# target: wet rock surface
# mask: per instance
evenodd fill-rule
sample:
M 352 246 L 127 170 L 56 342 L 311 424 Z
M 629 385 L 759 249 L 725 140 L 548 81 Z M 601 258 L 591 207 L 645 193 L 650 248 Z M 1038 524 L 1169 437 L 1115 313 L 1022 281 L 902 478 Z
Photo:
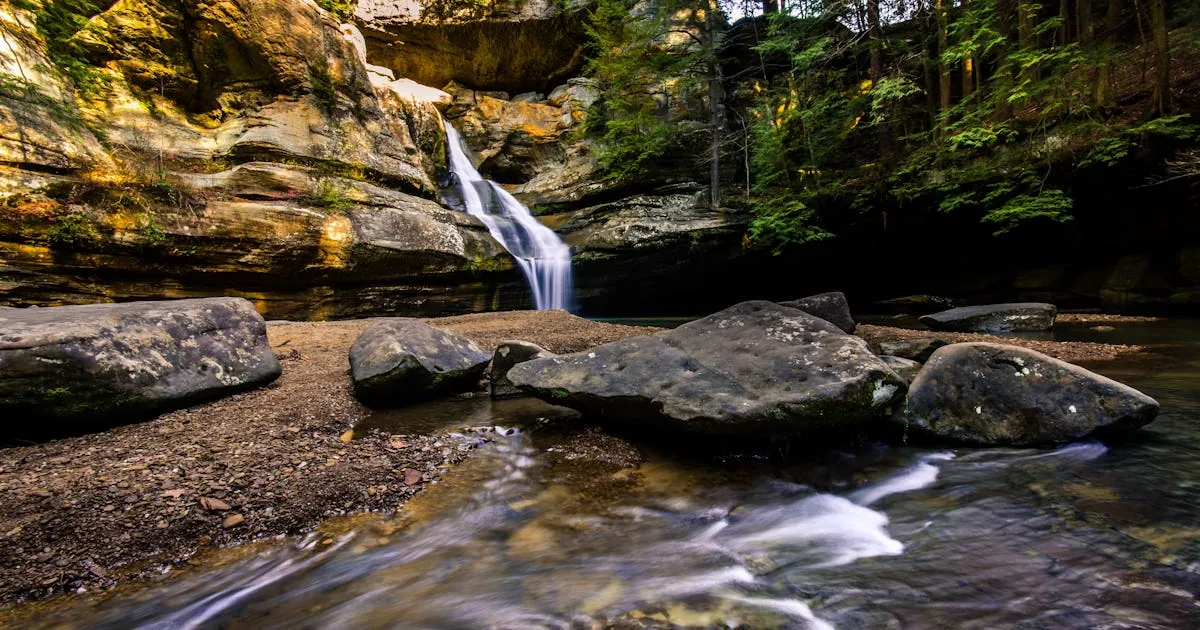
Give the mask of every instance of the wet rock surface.
M 40 438 L 81 433 L 116 424 L 145 419 L 148 415 L 268 383 L 280 375 L 281 366 L 267 344 L 266 324 L 249 301 L 237 298 L 211 298 L 207 299 L 73 306 L 31 309 L 0 308 L 0 416 L 5 418 L 0 434 L 5 440 Z
M 1053 327 L 1058 309 L 1050 303 L 1026 303 L 996 304 L 955 308 L 923 316 L 919 320 L 933 330 L 959 332 L 1035 332 L 1048 330 Z
M 388 405 L 429 399 L 439 395 L 475 389 L 491 357 L 467 338 L 429 325 L 416 319 L 400 318 L 383 318 L 374 321 L 355 341 L 349 351 L 349 360 L 356 393 L 360 399 L 371 404 Z
M 878 419 L 904 392 L 904 382 L 875 357 L 860 338 L 846 335 L 832 324 L 799 311 L 768 302 L 746 302 L 672 330 L 613 343 L 584 352 L 530 361 L 512 368 L 508 378 L 519 387 L 553 403 L 578 409 L 594 421 L 639 423 L 643 426 L 705 434 L 752 436 L 791 435 L 814 432 L 852 430 Z
M 936 351 L 911 384 L 903 415 L 898 417 L 910 433 L 952 442 L 986 445 L 1020 446 L 1065 443 L 1091 435 L 1114 436 L 1139 428 L 1155 419 L 1159 405 L 1155 400 L 1130 387 L 1087 370 L 1031 350 L 993 343 L 952 344 Z
M 856 328 L 856 323 L 851 313 L 845 294 L 841 292 L 827 292 L 790 301 L 780 302 L 781 305 L 797 309 L 819 318 L 829 321 L 848 334 L 852 334 Z

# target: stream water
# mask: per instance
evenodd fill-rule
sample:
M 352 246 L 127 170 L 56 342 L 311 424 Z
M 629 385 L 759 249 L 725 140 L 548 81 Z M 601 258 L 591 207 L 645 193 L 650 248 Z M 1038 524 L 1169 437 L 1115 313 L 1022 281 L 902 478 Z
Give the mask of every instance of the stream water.
M 117 628 L 570 628 L 611 627 L 912 628 L 1200 628 L 1200 328 L 1192 321 L 1125 323 L 1105 333 L 1086 325 L 1063 326 L 1058 336 L 1146 344 L 1150 351 L 1097 368 L 1160 399 L 1164 411 L 1153 424 L 1122 444 L 1080 443 L 1056 449 L 930 449 L 869 444 L 804 457 L 790 464 L 744 452 L 682 457 L 639 443 L 643 461 L 631 466 L 609 436 L 571 437 L 553 427 L 571 423 L 572 413 L 533 401 L 457 400 L 378 415 L 373 426 L 412 432 L 481 425 L 524 426 L 525 430 L 459 433 L 451 439 L 490 439 L 446 482 L 417 497 L 409 525 L 394 532 L 362 528 L 324 545 L 311 538 L 225 567 L 196 571 L 98 605 L 72 609 L 44 619 L 47 626 Z

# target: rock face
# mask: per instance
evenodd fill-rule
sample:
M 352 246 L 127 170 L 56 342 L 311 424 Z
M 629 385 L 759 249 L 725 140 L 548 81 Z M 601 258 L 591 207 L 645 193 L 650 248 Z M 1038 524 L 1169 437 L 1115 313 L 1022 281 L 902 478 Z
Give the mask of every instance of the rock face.
M 523 341 L 504 341 L 497 348 L 492 357 L 491 367 L 490 393 L 492 398 L 507 398 L 523 395 L 522 391 L 509 380 L 508 373 L 515 365 L 534 359 L 548 357 L 554 354 L 535 344 Z
M 1113 435 L 1131 431 L 1152 421 L 1160 407 L 1155 400 L 1130 387 L 1084 369 L 1028 349 L 991 343 L 965 343 L 949 345 L 936 351 L 912 383 L 903 414 L 909 432 L 941 440 L 973 444 L 1022 446 L 1064 443 L 1092 435 Z
M 382 318 L 369 326 L 352 345 L 349 355 L 351 374 L 357 395 L 365 402 L 373 404 L 398 404 L 428 399 L 444 394 L 471 390 L 476 387 L 491 357 L 466 338 L 431 326 L 415 319 L 401 318 Z
M 934 338 L 924 338 L 920 339 L 887 341 L 880 343 L 881 354 L 910 360 L 920 363 L 927 362 L 934 352 L 939 348 L 948 345 L 946 341 Z
M 74 434 L 141 419 L 156 413 L 270 382 L 281 374 L 281 366 L 267 343 L 265 322 L 248 301 L 234 297 L 190 300 L 90 305 L 32 309 L 0 308 L 0 419 L 0 430 L 6 437 L 31 438 Z
M 453 80 L 476 88 L 544 92 L 577 73 L 584 61 L 586 1 L 524 0 L 519 2 L 477 3 L 438 3 L 413 0 L 360 0 L 354 18 L 364 29 L 370 59 L 424 85 L 441 86 Z
M 669 331 L 619 341 L 579 353 L 532 360 L 515 366 L 507 375 L 514 385 L 553 403 L 576 408 L 599 422 L 642 423 L 644 427 L 717 435 L 770 436 L 853 430 L 878 420 L 904 394 L 905 383 L 873 355 L 861 339 L 844 334 L 833 325 L 799 311 L 766 301 L 746 302 Z
M 1053 304 L 1039 303 L 1011 303 L 963 307 L 946 310 L 921 317 L 920 321 L 934 330 L 961 332 L 1031 332 L 1048 330 L 1053 327 L 1058 310 Z
M 790 301 L 780 302 L 781 305 L 795 308 L 832 323 L 848 334 L 852 334 L 856 327 L 856 323 L 852 315 L 845 295 L 841 292 L 828 292 Z

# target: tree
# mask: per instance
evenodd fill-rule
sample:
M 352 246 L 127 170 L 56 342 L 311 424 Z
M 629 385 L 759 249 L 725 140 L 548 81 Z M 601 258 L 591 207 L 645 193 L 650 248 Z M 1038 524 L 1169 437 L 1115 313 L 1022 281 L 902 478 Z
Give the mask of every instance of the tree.
M 1170 79 L 1170 58 L 1169 39 L 1167 30 L 1165 0 L 1150 0 L 1150 6 L 1155 58 L 1155 77 L 1153 89 L 1151 109 L 1153 113 L 1160 116 L 1165 115 L 1171 110 Z

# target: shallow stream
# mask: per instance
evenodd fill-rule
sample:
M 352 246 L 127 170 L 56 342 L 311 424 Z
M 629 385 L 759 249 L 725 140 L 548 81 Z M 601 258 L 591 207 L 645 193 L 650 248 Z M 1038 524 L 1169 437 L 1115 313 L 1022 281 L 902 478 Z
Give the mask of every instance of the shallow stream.
M 461 431 L 449 439 L 487 440 L 467 463 L 414 502 L 401 527 L 364 527 L 333 540 L 313 537 L 223 567 L 196 571 L 98 605 L 68 608 L 43 620 L 47 626 L 118 628 L 571 628 L 580 627 L 931 628 L 1198 628 L 1200 618 L 1200 328 L 1195 321 L 1119 323 L 1107 332 L 1082 323 L 1060 326 L 1058 338 L 1146 344 L 1149 351 L 1094 368 L 1159 398 L 1163 411 L 1154 423 L 1123 444 L 1080 443 L 1053 450 L 911 448 L 863 444 L 790 462 L 743 452 L 679 458 L 595 432 L 572 434 L 555 429 L 573 414 L 532 401 L 460 400 L 376 416 L 374 426 L 412 432 L 501 425 L 523 430 Z

